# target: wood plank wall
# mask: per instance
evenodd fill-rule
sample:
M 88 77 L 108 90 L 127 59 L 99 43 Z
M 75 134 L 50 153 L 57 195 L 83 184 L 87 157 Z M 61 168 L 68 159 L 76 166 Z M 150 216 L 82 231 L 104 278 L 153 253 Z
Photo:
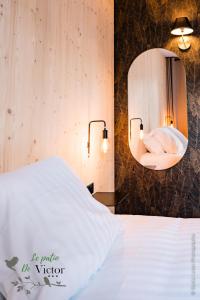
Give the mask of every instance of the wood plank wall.
M 93 180 L 98 191 L 109 191 L 114 189 L 113 160 L 113 108 L 114 104 L 113 95 L 113 75 L 114 5 L 113 0 L 0 0 L 0 139 L 0 172 L 13 170 L 19 167 L 50 156 L 56 155 L 65 159 L 82 178 L 86 185 Z M 92 131 L 92 138 L 91 159 L 87 158 L 87 127 L 90 120 L 99 118 L 107 120 L 110 140 L 110 147 L 107 155 L 103 155 L 100 150 L 100 142 L 102 125 L 95 125 Z

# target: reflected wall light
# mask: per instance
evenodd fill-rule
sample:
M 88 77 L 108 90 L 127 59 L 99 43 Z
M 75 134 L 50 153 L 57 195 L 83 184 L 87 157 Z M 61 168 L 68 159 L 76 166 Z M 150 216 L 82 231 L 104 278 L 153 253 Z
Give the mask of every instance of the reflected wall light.
M 173 117 L 172 117 L 169 115 L 168 114 L 165 118 L 165 126 L 169 126 L 173 128 L 174 126 L 174 124 Z
M 103 153 L 106 153 L 108 150 L 108 130 L 106 128 L 106 122 L 103 120 L 93 120 L 89 122 L 88 129 L 88 141 L 87 145 L 88 149 L 88 157 L 90 157 L 90 141 L 91 129 L 91 125 L 94 123 L 102 123 L 104 124 L 104 128 L 102 134 L 103 141 L 102 142 L 102 149 Z
M 178 45 L 179 49 L 180 49 L 184 51 L 189 49 L 191 45 L 188 37 L 184 37 L 187 35 L 191 34 L 193 31 L 193 29 L 187 17 L 179 17 L 181 18 L 176 18 L 172 29 L 171 32 L 172 35 L 181 36 L 179 40 Z
M 143 123 L 141 118 L 131 118 L 130 121 L 130 141 L 131 139 L 131 125 L 133 120 L 140 120 L 140 138 L 142 141 L 143 137 Z

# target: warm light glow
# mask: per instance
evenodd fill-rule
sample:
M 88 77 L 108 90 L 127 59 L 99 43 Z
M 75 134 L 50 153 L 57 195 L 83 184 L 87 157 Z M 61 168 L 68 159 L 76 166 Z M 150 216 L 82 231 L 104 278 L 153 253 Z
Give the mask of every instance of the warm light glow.
M 166 116 L 165 119 L 164 126 L 172 127 L 173 129 L 174 125 L 174 122 L 171 116 Z
M 190 48 L 190 44 L 189 37 L 187 37 L 181 36 L 178 41 L 178 45 L 179 49 L 184 50 L 186 50 Z
M 184 27 L 186 28 L 176 28 L 171 31 L 171 34 L 179 36 L 182 35 L 187 35 L 192 33 L 193 31 L 193 29 L 188 27 Z
M 87 138 L 86 134 L 88 134 L 83 131 L 82 134 L 83 138 L 82 136 L 81 149 L 81 150 L 83 161 L 86 161 L 88 157 L 88 151 L 87 142 Z
M 173 120 L 171 120 L 170 125 L 171 128 L 174 128 Z
M 143 130 L 140 130 L 140 140 L 143 140 L 144 135 Z
M 193 33 L 193 28 L 192 28 L 190 23 L 187 17 L 179 17 L 178 19 L 177 17 L 173 26 L 173 29 L 171 30 L 171 34 L 178 36 L 181 36 L 180 40 L 179 38 L 178 47 L 183 51 L 188 50 L 190 47 L 190 42 L 187 36 L 186 38 L 185 35 L 189 35 L 189 34 Z
M 107 153 L 109 146 L 108 139 L 106 138 L 104 138 L 102 144 L 102 149 L 103 153 Z

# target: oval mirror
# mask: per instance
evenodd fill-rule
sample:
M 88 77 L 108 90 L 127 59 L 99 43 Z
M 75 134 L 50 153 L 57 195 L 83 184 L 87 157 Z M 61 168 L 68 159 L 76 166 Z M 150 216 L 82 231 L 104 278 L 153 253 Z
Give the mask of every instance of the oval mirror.
M 129 70 L 128 77 L 128 106 L 129 128 L 129 147 L 134 158 L 142 165 L 150 169 L 159 170 L 163 170 L 171 167 L 178 163 L 184 155 L 187 148 L 188 140 L 187 103 L 186 78 L 185 68 L 182 62 L 175 53 L 169 51 L 164 49 L 156 48 L 144 52 L 134 60 Z

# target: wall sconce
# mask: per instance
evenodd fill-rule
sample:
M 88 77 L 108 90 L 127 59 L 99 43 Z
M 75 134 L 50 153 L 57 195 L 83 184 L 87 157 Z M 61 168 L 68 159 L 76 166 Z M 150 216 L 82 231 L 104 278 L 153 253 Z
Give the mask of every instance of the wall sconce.
M 192 28 L 190 23 L 187 17 L 179 17 L 181 18 L 176 18 L 172 29 L 171 32 L 172 35 L 181 36 L 179 40 L 178 45 L 179 49 L 184 50 L 182 51 L 187 50 L 189 49 L 191 45 L 188 37 L 186 37 L 184 36 L 190 34 L 193 32 L 193 28 Z
M 140 120 L 140 138 L 142 141 L 143 137 L 143 123 L 141 118 L 131 118 L 130 121 L 130 141 L 131 139 L 131 122 L 134 120 Z
M 88 157 L 90 157 L 90 135 L 91 127 L 92 123 L 103 123 L 104 125 L 103 134 L 102 136 L 103 140 L 102 145 L 102 149 L 103 153 L 106 153 L 108 150 L 108 130 L 106 128 L 106 122 L 103 120 L 92 120 L 94 121 L 90 121 L 88 127 L 88 141 L 87 145 L 88 149 Z

